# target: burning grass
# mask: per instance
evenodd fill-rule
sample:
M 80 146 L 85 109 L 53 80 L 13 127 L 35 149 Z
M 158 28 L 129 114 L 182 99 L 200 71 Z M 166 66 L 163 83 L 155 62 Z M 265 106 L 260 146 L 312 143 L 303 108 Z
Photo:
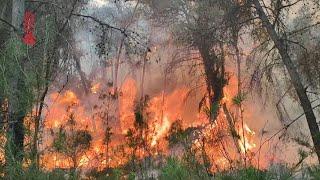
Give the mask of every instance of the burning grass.
M 269 179 L 274 176 L 274 172 L 265 171 L 268 160 L 263 157 L 257 159 L 259 149 L 256 132 L 250 128 L 247 122 L 243 122 L 236 116 L 239 106 L 233 101 L 236 93 L 232 85 L 225 87 L 225 96 L 215 122 L 209 123 L 210 113 L 207 99 L 199 109 L 195 111 L 197 119 L 190 119 L 184 115 L 190 90 L 185 87 L 179 87 L 168 93 L 161 92 L 152 96 L 138 97 L 139 92 L 135 79 L 128 78 L 116 93 L 111 85 L 104 85 L 99 82 L 92 85 L 91 94 L 84 96 L 71 89 L 66 90 L 61 93 L 51 93 L 47 100 L 48 106 L 43 116 L 43 125 L 41 129 L 41 143 L 38 145 L 40 168 L 49 174 L 42 172 L 45 176 L 68 174 L 78 179 L 80 174 L 86 177 L 131 178 L 153 177 L 165 179 L 169 177 L 190 177 L 204 179 L 210 179 L 213 174 L 219 179 L 240 177 L 247 178 Z M 32 171 L 32 162 L 25 160 L 21 173 Z M 31 114 L 26 120 L 26 127 L 33 131 Z M 289 170 L 284 176 L 292 176 Z M 27 145 L 30 140 L 27 135 L 26 139 Z M 312 172 L 317 176 L 317 171 Z
M 184 111 L 190 89 L 183 87 L 178 88 L 169 93 L 162 92 L 151 97 L 145 96 L 139 101 L 137 83 L 132 79 L 128 77 L 116 94 L 111 86 L 105 85 L 99 82 L 93 85 L 89 96 L 81 96 L 71 89 L 67 90 L 60 94 L 52 93 L 47 101 L 49 105 L 44 115 L 44 125 L 42 129 L 42 143 L 39 147 L 41 153 L 40 158 L 41 166 L 47 170 L 75 168 L 87 172 L 93 169 L 100 171 L 110 168 L 115 168 L 148 159 L 155 159 L 162 156 L 171 156 L 175 154 L 180 159 L 185 152 L 192 151 L 195 155 L 195 160 L 205 164 L 208 171 L 213 172 L 229 169 L 246 163 L 253 164 L 254 151 L 256 147 L 255 138 L 255 133 L 245 122 L 242 129 L 240 121 L 232 120 L 233 129 L 230 125 L 222 108 L 216 121 L 210 124 L 206 112 L 202 106 L 200 111 L 196 111 L 198 119 L 184 120 Z M 232 90 L 226 90 L 226 95 L 222 102 L 230 108 L 237 108 L 232 102 Z M 182 152 L 182 154 L 175 153 Z

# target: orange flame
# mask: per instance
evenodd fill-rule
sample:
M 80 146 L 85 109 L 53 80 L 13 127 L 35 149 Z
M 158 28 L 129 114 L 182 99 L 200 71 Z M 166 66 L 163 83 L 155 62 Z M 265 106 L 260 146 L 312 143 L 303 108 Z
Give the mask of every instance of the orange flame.
M 41 160 L 46 169 L 63 168 L 70 168 L 74 166 L 81 168 L 95 168 L 102 169 L 108 167 L 115 167 L 127 163 L 129 159 L 128 154 L 133 152 L 126 143 L 126 135 L 129 129 L 135 129 L 135 108 L 138 91 L 135 79 L 127 78 L 120 89 L 118 97 L 110 86 L 107 90 L 100 82 L 95 84 L 91 88 L 92 95 L 86 97 L 79 97 L 71 89 L 61 94 L 55 93 L 51 94 L 49 100 L 49 109 L 45 114 L 45 121 L 43 132 L 44 138 L 41 148 L 43 152 Z M 168 146 L 167 137 L 173 122 L 177 120 L 182 119 L 185 106 L 185 100 L 188 95 L 189 89 L 182 87 L 167 93 L 162 92 L 152 97 L 145 108 L 145 120 L 149 129 L 146 134 L 139 137 L 147 139 L 147 145 L 152 150 L 151 154 L 157 155 L 160 151 L 168 154 Z M 183 129 L 196 126 L 203 127 L 202 133 L 205 140 L 205 144 L 198 139 L 193 139 L 193 148 L 200 148 L 204 147 L 208 155 L 215 158 L 210 160 L 227 169 L 229 161 L 221 151 L 226 148 L 229 152 L 230 159 L 235 158 L 235 152 L 232 152 L 233 147 L 230 139 L 226 138 L 226 144 L 222 144 L 217 141 L 220 138 L 230 137 L 228 129 L 228 124 L 225 116 L 222 111 L 214 124 L 204 125 L 208 120 L 202 120 L 204 116 L 202 111 L 197 116 L 198 120 L 183 121 Z M 85 130 L 91 134 L 92 139 L 89 147 L 72 155 L 66 155 L 64 151 L 56 152 L 48 151 L 54 142 L 53 134 L 57 133 L 62 126 L 67 130 L 67 136 L 71 136 L 70 131 Z M 242 154 L 246 152 L 251 151 L 256 147 L 254 140 L 255 132 L 249 128 L 246 123 L 243 128 L 238 129 L 239 138 L 238 143 Z M 88 102 L 100 105 L 100 108 L 106 108 L 106 104 L 102 102 L 103 94 L 109 94 L 110 98 L 105 99 L 116 108 L 107 110 L 109 119 L 108 121 L 112 134 L 109 142 L 106 143 L 106 122 L 107 116 L 97 116 L 98 108 L 87 108 L 93 105 Z M 234 90 L 230 90 L 226 88 L 226 95 L 222 100 L 231 107 L 232 101 L 231 95 Z M 141 149 L 136 157 L 143 158 L 149 155 L 146 151 Z M 71 127 L 68 119 L 71 113 L 74 115 L 75 124 Z

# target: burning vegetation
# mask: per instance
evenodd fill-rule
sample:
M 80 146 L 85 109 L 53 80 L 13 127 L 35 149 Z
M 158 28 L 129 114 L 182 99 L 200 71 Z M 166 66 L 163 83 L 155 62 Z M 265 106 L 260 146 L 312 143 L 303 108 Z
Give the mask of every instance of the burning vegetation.
M 137 162 L 175 155 L 182 159 L 180 152 L 192 151 L 195 155 L 196 160 L 200 162 L 207 161 L 209 172 L 225 170 L 246 162 L 252 164 L 256 163 L 253 157 L 257 150 L 255 133 L 244 121 L 244 126 L 234 120 L 233 116 L 228 109 L 237 105 L 232 102 L 232 95 L 227 93 L 223 99 L 224 107 L 215 121 L 210 123 L 210 113 L 205 103 L 199 112 L 195 110 L 197 119 L 184 121 L 184 111 L 190 90 L 186 87 L 179 87 L 168 93 L 161 92 L 151 97 L 147 96 L 139 100 L 136 80 L 127 77 L 116 95 L 112 86 L 103 86 L 101 81 L 92 85 L 90 95 L 82 96 L 71 90 L 67 90 L 61 93 L 52 93 L 48 101 L 50 105 L 44 115 L 43 139 L 39 151 L 41 152 L 40 163 L 46 170 L 77 168 L 87 171 L 94 169 L 101 170 L 123 166 L 131 162 Z
M 319 101 L 319 54 L 317 50 L 320 44 L 319 31 L 320 6 L 317 0 L 279 0 L 275 1 L 253 0 L 114 0 L 61 0 L 41 1 L 5 0 L 0 11 L 0 177 L 6 179 L 210 179 L 317 179 L 319 175 L 318 162 L 320 158 Z

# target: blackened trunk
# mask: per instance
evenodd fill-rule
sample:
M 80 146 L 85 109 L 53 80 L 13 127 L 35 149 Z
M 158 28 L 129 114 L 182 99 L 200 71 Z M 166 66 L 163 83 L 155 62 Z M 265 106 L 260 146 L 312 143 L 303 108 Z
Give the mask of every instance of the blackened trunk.
M 13 157 L 17 162 L 21 162 L 23 159 L 24 153 L 23 155 L 24 136 L 25 132 L 24 131 L 24 125 L 23 121 L 25 117 L 25 114 L 23 113 L 19 113 L 10 118 L 9 133 L 10 131 L 11 143 L 13 144 L 10 144 L 12 152 L 8 152 L 8 153 L 12 153 Z
M 199 42 L 198 44 L 198 48 L 200 52 L 204 66 L 205 74 L 206 78 L 207 88 L 209 94 L 210 104 L 210 110 L 211 112 L 210 117 L 211 121 L 215 121 L 218 115 L 218 110 L 220 106 L 220 103 L 224 95 L 223 93 L 223 89 L 225 85 L 225 77 L 224 66 L 224 62 L 219 62 L 221 61 L 209 48 L 206 44 L 201 44 L 204 42 Z
M 24 119 L 26 115 L 26 106 L 25 102 L 27 101 L 23 100 L 26 98 L 24 93 L 23 93 L 26 87 L 22 72 L 18 72 L 18 76 L 16 81 L 12 81 L 12 87 L 10 88 L 14 88 L 11 96 L 9 96 L 9 103 L 8 107 L 9 115 L 8 137 L 10 138 L 8 142 L 9 143 L 11 152 L 7 153 L 12 153 L 14 160 L 20 162 L 23 160 L 24 144 L 24 133 L 25 135 L 24 126 Z
M 270 22 L 261 5 L 259 0 L 252 0 L 253 3 L 262 22 L 264 27 L 267 31 L 270 37 L 274 41 L 275 46 L 278 50 L 284 64 L 285 65 L 291 79 L 291 82 L 296 91 L 302 107 L 304 111 L 309 129 L 312 137 L 313 142 L 315 147 L 315 151 L 318 157 L 320 163 L 320 136 L 319 129 L 315 115 L 310 101 L 308 97 L 305 89 L 303 85 L 298 72 L 288 53 L 285 41 L 279 37 L 279 36 Z

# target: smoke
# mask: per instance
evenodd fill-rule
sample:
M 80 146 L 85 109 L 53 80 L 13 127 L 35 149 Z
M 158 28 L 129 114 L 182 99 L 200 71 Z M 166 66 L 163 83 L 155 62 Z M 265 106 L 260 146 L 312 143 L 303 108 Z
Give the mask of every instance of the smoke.
M 97 52 L 97 43 L 100 39 L 101 31 L 95 31 L 95 22 L 89 22 L 74 29 L 75 33 L 76 45 L 81 53 L 81 67 L 91 84 L 91 90 L 90 94 L 84 94 L 80 82 L 80 77 L 74 78 L 70 85 L 70 89 L 66 90 L 60 94 L 53 92 L 48 99 L 48 110 L 45 114 L 44 136 L 42 148 L 46 153 L 43 158 L 47 168 L 51 169 L 57 167 L 71 167 L 70 158 L 57 153 L 50 154 L 46 149 L 54 142 L 53 134 L 57 133 L 60 127 L 65 126 L 68 122 L 68 115 L 73 112 L 77 121 L 76 129 L 89 131 L 93 137 L 90 147 L 84 154 L 78 153 L 77 166 L 102 168 L 109 167 L 115 167 L 126 163 L 130 159 L 123 154 L 130 154 L 130 150 L 125 148 L 118 150 L 126 141 L 126 135 L 135 125 L 135 112 L 138 102 L 145 96 L 149 96 L 149 102 L 146 110 L 151 131 L 145 138 L 150 140 L 150 147 L 168 153 L 168 143 L 166 138 L 173 123 L 181 119 L 183 129 L 194 127 L 202 127 L 208 124 L 208 120 L 204 116 L 204 112 L 199 111 L 199 104 L 205 93 L 205 83 L 201 61 L 194 50 L 179 47 L 174 44 L 169 29 L 162 27 L 152 27 L 151 22 L 141 17 L 134 17 L 128 28 L 126 21 L 132 17 L 135 5 L 131 3 L 123 8 L 107 1 L 96 0 L 91 2 L 84 12 L 103 20 L 108 23 L 118 27 L 126 27 L 141 36 L 138 46 L 136 41 L 128 37 L 123 41 L 123 32 L 112 32 L 105 42 L 107 46 L 106 51 L 107 55 L 99 56 Z M 298 161 L 297 151 L 300 147 L 292 141 L 288 142 L 288 138 L 284 140 L 282 132 L 273 137 L 286 122 L 279 121 L 279 114 L 272 103 L 264 104 L 260 94 L 252 93 L 247 96 L 244 105 L 244 119 L 247 126 L 242 131 L 249 135 L 245 138 L 247 149 L 254 153 L 254 161 L 261 168 L 267 168 L 270 164 L 282 162 L 293 164 Z M 237 82 L 235 77 L 236 65 L 232 57 L 228 57 L 226 66 L 231 75 L 229 83 L 225 90 L 230 110 L 235 112 L 238 107 L 232 104 L 232 99 L 237 93 Z M 244 84 L 248 83 L 251 73 L 243 61 L 242 67 Z M 112 129 L 111 140 L 107 150 L 105 139 L 108 126 Z M 299 123 L 291 127 L 294 134 L 297 127 L 306 132 L 306 123 Z M 288 104 L 292 107 L 299 107 L 290 98 L 283 100 L 283 104 Z M 242 45 L 244 51 L 248 52 L 253 49 L 253 44 L 247 43 Z M 168 1 L 157 1 L 156 7 L 164 8 L 168 6 Z M 288 118 L 296 117 L 301 111 L 297 109 L 292 109 L 288 112 L 293 116 Z M 119 65 L 116 79 L 115 63 L 119 58 Z M 223 131 L 228 132 L 227 127 L 222 123 Z M 123 50 L 119 51 L 120 43 L 124 43 Z M 206 127 L 205 131 L 212 133 L 210 128 Z M 310 158 L 306 161 L 310 163 L 315 160 Z M 117 83 L 119 92 L 113 87 Z M 135 52 L 131 50 L 137 48 L 141 51 Z M 209 147 L 209 151 L 217 150 Z M 223 163 L 227 160 L 219 159 Z M 68 163 L 63 161 L 68 158 Z M 130 46 L 133 40 L 134 45 Z M 285 151 L 286 156 L 282 156 Z M 221 120 L 224 120 L 223 114 Z

